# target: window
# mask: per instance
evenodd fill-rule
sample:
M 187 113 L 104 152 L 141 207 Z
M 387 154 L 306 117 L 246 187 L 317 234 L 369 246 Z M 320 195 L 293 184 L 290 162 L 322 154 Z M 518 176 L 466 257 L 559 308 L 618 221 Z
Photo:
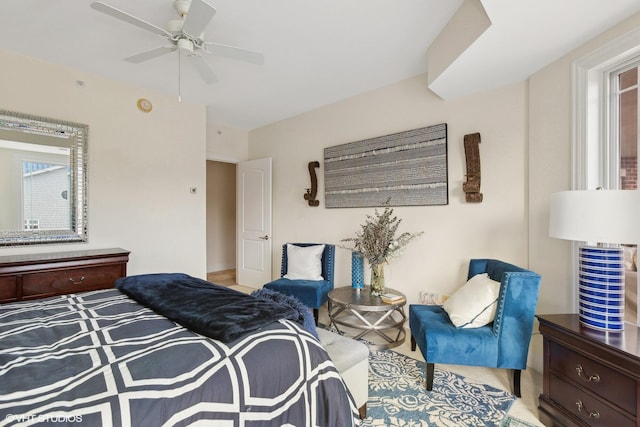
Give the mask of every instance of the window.
M 608 123 L 611 129 L 612 139 L 610 161 L 608 167 L 612 172 L 612 181 L 617 189 L 632 190 L 637 190 L 638 172 L 638 77 L 640 61 L 634 60 L 630 64 L 618 69 L 613 70 L 609 75 L 611 93 L 609 98 L 611 102 L 610 109 L 611 113 Z M 625 321 L 639 324 L 638 313 L 637 245 L 622 245 L 625 257 Z
M 28 160 L 23 160 L 21 169 L 22 177 L 22 211 L 24 230 L 45 229 L 66 229 L 70 227 L 70 217 L 71 207 L 68 198 L 68 194 L 70 187 L 70 167 L 66 164 L 56 164 L 52 162 L 43 162 Z
M 638 161 L 637 157 L 638 151 L 638 80 L 639 64 L 634 62 L 630 68 L 626 67 L 621 70 L 616 70 L 611 73 L 612 89 L 611 123 L 613 127 L 615 142 L 614 154 L 619 164 L 610 166 L 617 172 L 617 188 L 637 190 L 638 173 L 637 168 Z
M 638 152 L 639 98 L 638 93 L 640 65 L 640 29 L 637 29 L 606 45 L 574 63 L 573 87 L 574 91 L 574 148 L 573 189 L 594 189 L 600 186 L 607 189 L 623 189 L 632 191 L 638 189 Z M 640 314 L 638 310 L 637 242 L 631 242 L 623 247 L 625 255 L 625 321 L 640 325 Z

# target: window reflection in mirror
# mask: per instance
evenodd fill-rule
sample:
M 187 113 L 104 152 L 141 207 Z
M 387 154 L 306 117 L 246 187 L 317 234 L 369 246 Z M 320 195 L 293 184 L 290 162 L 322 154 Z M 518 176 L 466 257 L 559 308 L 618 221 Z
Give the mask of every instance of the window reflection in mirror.
M 78 242 L 86 241 L 86 152 L 87 126 L 4 111 L 0 111 L 0 245 L 5 246 L 28 244 Z

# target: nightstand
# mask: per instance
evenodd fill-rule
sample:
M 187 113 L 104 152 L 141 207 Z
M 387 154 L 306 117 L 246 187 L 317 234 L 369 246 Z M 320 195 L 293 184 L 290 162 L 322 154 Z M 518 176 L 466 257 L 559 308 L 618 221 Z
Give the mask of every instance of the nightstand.
M 548 426 L 593 426 L 640 427 L 640 418 L 637 411 L 640 401 L 640 328 L 627 323 L 623 332 L 609 333 L 582 326 L 579 322 L 577 314 L 538 315 L 544 348 L 543 394 L 539 396 L 539 413 L 541 421 Z

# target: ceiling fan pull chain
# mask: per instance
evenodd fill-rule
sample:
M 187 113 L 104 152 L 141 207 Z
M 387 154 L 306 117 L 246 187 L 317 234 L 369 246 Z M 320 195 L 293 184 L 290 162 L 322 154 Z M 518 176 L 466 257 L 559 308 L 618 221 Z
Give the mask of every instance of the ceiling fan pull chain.
M 181 103 L 181 55 L 182 57 L 181 49 L 177 49 L 178 51 L 178 102 Z

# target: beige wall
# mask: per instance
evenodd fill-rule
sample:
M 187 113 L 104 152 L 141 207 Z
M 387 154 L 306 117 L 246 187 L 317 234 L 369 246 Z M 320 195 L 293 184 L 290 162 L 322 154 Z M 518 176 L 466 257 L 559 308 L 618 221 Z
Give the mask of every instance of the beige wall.
M 213 161 L 207 161 L 207 232 L 206 236 L 207 246 L 207 272 L 215 272 L 235 268 L 236 262 L 236 164 Z
M 174 97 L 127 85 L 76 70 L 20 56 L 0 49 L 0 97 L 3 109 L 88 124 L 89 128 L 88 150 L 89 156 L 89 244 L 57 245 L 39 245 L 31 247 L 0 248 L 0 255 L 113 247 L 122 247 L 132 251 L 129 274 L 153 272 L 182 272 L 206 278 L 205 202 L 206 109 L 186 102 L 178 103 Z M 136 100 L 144 96 L 153 102 L 153 112 L 145 114 L 136 109 Z M 190 194 L 190 187 L 197 187 L 197 194 Z M 84 86 L 76 85 L 77 80 L 84 81 Z
M 207 159 L 233 163 L 248 160 L 248 132 L 215 123 L 215 117 L 208 113 L 207 122 Z
M 249 153 L 251 158 L 273 157 L 273 247 L 278 248 L 286 241 L 313 241 L 339 244 L 341 239 L 352 236 L 372 209 L 325 209 L 324 204 L 323 148 L 340 144 L 444 122 L 448 124 L 449 206 L 396 207 L 395 212 L 402 220 L 401 231 L 424 231 L 424 235 L 410 244 L 401 258 L 395 260 L 385 271 L 388 286 L 402 291 L 408 296 L 408 303 L 417 303 L 421 290 L 449 294 L 465 282 L 469 257 L 492 257 L 523 265 L 527 264 L 527 218 L 526 145 L 527 95 L 524 83 L 455 101 L 444 102 L 426 88 L 426 74 L 252 131 L 249 135 Z M 482 189 L 484 202 L 477 204 L 465 203 L 462 188 L 465 171 L 463 140 L 464 134 L 481 132 Z M 306 163 L 320 160 L 318 198 L 321 202 L 319 207 L 310 207 L 302 197 L 310 182 Z M 350 251 L 339 249 L 336 261 L 336 286 L 351 285 Z M 280 252 L 274 251 L 273 272 L 279 272 Z

